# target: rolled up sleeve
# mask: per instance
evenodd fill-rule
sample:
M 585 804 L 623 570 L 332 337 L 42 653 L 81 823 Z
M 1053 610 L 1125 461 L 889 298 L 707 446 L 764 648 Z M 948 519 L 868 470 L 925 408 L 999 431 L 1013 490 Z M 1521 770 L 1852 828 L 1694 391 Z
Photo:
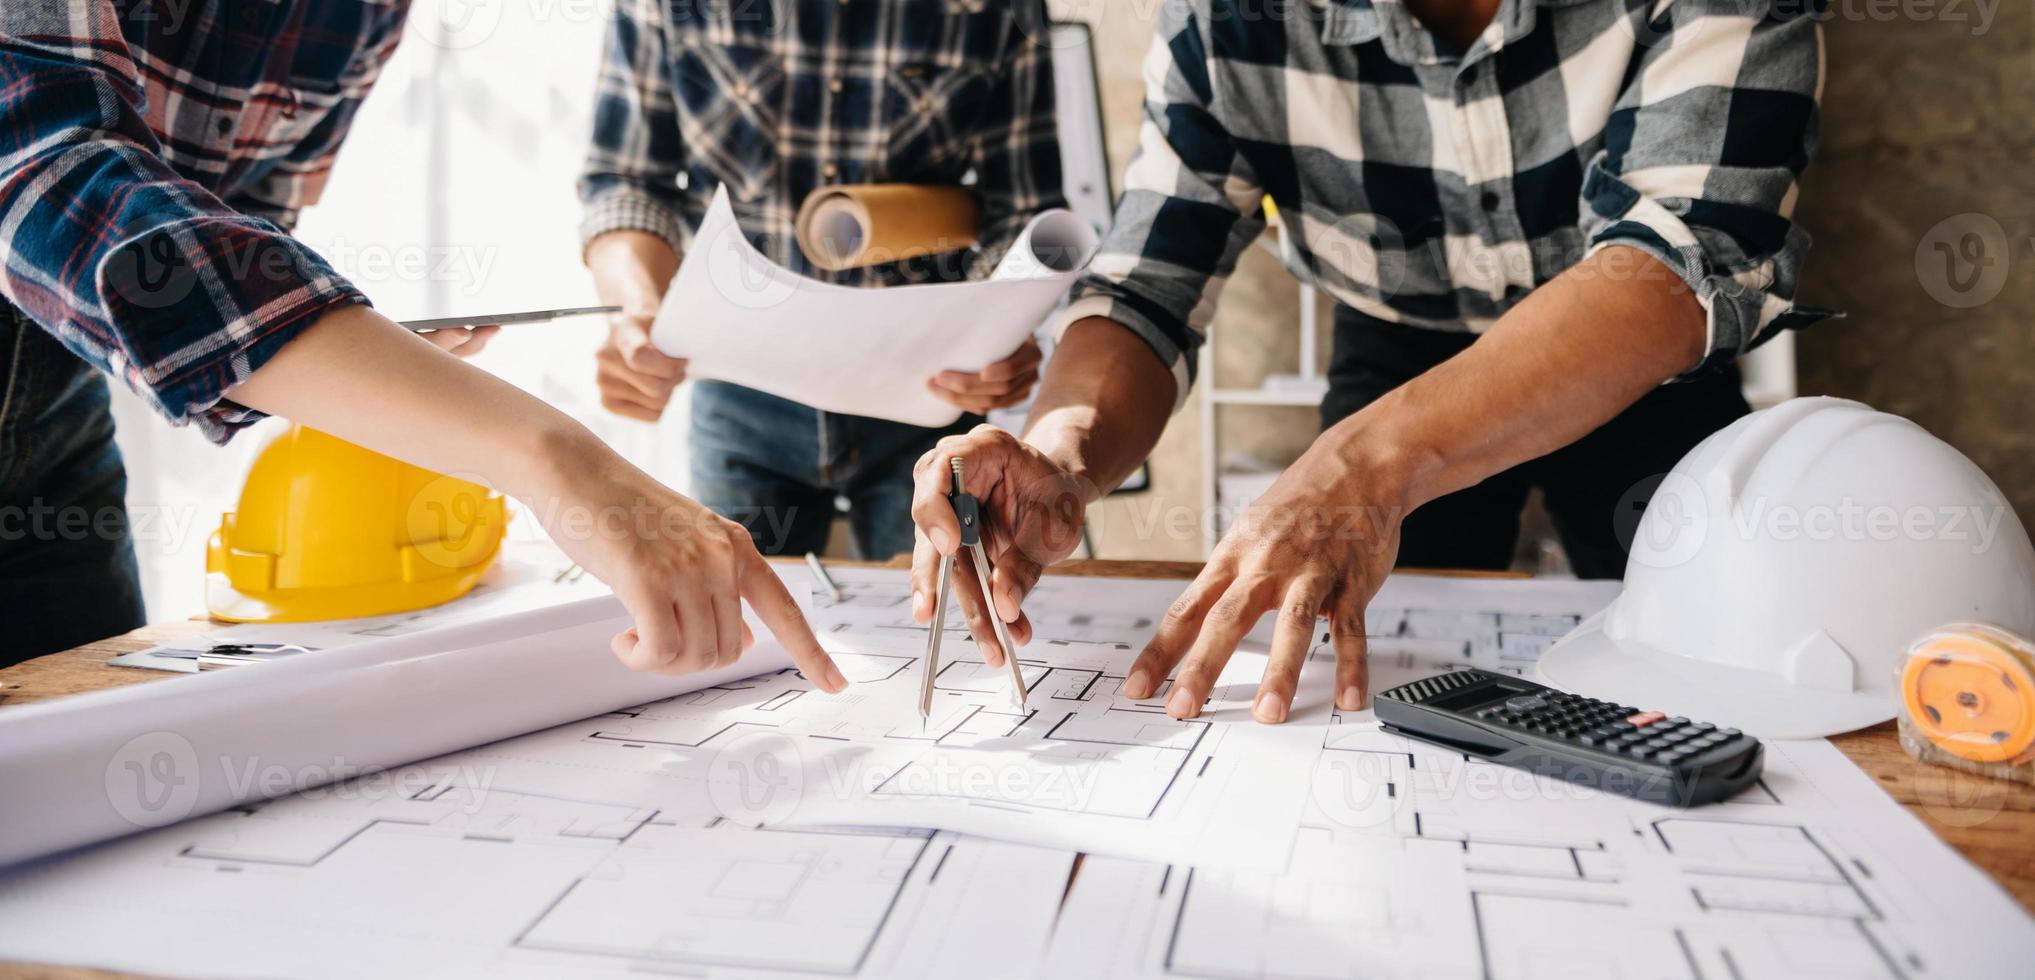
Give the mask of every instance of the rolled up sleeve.
M 580 230 L 582 247 L 603 233 L 635 229 L 662 237 L 676 251 L 682 251 L 683 233 L 678 183 L 683 154 L 675 96 L 667 78 L 669 56 L 664 17 L 659 0 L 617 0 L 610 20 L 596 93 L 592 143 L 578 187 L 583 212 Z
M 1581 227 L 1589 254 L 1614 245 L 1635 248 L 1664 264 L 1685 282 L 1708 315 L 1708 355 L 1699 368 L 1729 361 L 1785 329 L 1799 328 L 1831 315 L 1828 311 L 1796 305 L 1793 299 L 1810 237 L 1791 220 L 1800 177 L 1817 147 L 1823 51 L 1820 30 L 1814 18 L 1770 13 L 1770 5 L 1739 0 L 1698 0 L 1671 5 L 1643 36 L 1650 37 L 1609 120 L 1604 147 L 1587 168 L 1582 189 Z
M 173 423 L 199 425 L 218 443 L 260 415 L 223 399 L 229 389 L 246 378 L 327 309 L 367 300 L 320 257 L 267 220 L 239 213 L 170 167 L 142 114 L 143 89 L 109 1 L 66 11 L 63 5 L 23 4 L 0 7 L 0 240 L 8 243 L 0 269 L 0 293 L 79 356 L 126 383 Z
M 1185 402 L 1195 375 L 1195 354 L 1204 339 L 1218 299 L 1242 252 L 1263 232 L 1262 188 L 1213 108 L 1208 37 L 1188 3 L 1170 3 L 1163 6 L 1155 40 L 1144 66 L 1146 93 L 1139 147 L 1129 166 L 1111 230 L 1073 292 L 1073 299 L 1056 324 L 1056 336 L 1077 320 L 1097 315 L 1110 319 L 1137 334 L 1176 375 L 1176 409 Z

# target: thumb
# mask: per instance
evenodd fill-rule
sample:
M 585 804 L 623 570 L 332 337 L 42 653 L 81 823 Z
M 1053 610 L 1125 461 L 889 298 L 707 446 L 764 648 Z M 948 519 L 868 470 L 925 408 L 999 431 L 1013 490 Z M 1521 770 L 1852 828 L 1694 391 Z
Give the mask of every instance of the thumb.
M 683 369 L 685 361 L 668 356 L 656 346 L 651 336 L 651 320 L 647 317 L 625 317 L 617 320 L 615 335 L 617 345 L 627 366 L 636 371 L 660 377 L 671 377 L 675 369 Z

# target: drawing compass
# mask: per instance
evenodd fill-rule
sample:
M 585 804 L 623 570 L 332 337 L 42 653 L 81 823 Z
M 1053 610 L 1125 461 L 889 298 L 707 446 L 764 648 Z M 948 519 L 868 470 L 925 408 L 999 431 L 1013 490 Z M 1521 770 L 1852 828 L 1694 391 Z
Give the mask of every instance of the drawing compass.
M 1013 702 L 1016 707 L 1024 708 L 1028 694 L 1013 642 L 991 599 L 991 567 L 985 556 L 981 536 L 981 508 L 978 500 L 964 491 L 963 460 L 957 456 L 949 459 L 953 481 L 948 496 L 960 528 L 960 544 L 954 555 L 941 556 L 937 581 L 934 613 L 923 662 L 922 685 L 919 708 L 923 727 L 931 713 L 947 606 L 951 591 L 951 581 L 955 556 L 965 549 L 971 556 L 984 611 L 993 626 L 996 642 L 1002 651 L 1011 675 Z

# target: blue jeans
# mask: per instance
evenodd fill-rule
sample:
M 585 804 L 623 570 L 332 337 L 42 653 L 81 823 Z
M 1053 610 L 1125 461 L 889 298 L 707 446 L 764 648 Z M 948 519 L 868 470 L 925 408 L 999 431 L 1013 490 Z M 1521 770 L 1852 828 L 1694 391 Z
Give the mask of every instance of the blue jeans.
M 829 535 L 837 496 L 849 500 L 848 518 L 859 557 L 878 561 L 912 549 L 913 529 L 910 513 L 913 464 L 943 436 L 968 431 L 982 418 L 966 415 L 948 428 L 929 429 L 878 419 L 832 414 L 752 389 L 717 381 L 698 381 L 693 387 L 690 460 L 693 495 L 714 512 L 747 526 L 760 551 L 771 556 L 823 551 Z
M 125 498 L 126 478 L 115 440 L 106 379 L 9 304 L 0 301 L 0 667 L 127 631 L 144 624 L 144 611 Z

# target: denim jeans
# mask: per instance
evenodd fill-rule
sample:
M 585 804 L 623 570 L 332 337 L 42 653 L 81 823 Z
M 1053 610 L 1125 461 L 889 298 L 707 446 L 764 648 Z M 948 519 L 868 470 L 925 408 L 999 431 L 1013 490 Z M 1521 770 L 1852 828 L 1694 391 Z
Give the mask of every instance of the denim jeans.
M 766 393 L 723 382 L 699 381 L 693 385 L 690 461 L 693 495 L 713 511 L 748 527 L 760 551 L 771 556 L 823 551 L 830 533 L 837 496 L 848 499 L 850 526 L 859 557 L 879 561 L 912 549 L 913 529 L 910 513 L 913 464 L 942 437 L 970 429 L 982 419 L 968 414 L 947 428 L 930 429 L 877 419 L 828 413 Z
M 1699 441 L 1749 412 L 1737 368 L 1730 367 L 1656 388 L 1609 421 L 1573 443 L 1426 504 L 1404 517 L 1397 563 L 1403 567 L 1501 570 L 1510 565 L 1529 491 L 1537 487 L 1577 576 L 1586 579 L 1622 579 L 1632 533 L 1659 480 Z M 1320 410 L 1324 429 L 1471 345 L 1476 336 L 1393 325 L 1340 306 L 1336 312 L 1329 392 Z
M 125 502 L 126 478 L 114 437 L 107 380 L 12 306 L 0 302 L 0 666 L 125 632 L 145 622 L 140 585 Z

